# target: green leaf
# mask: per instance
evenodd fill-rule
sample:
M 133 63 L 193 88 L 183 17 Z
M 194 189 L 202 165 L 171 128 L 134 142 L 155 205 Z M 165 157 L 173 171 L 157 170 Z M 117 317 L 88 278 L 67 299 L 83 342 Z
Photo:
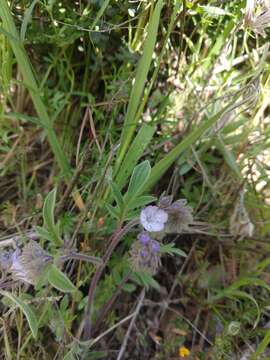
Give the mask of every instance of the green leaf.
M 54 216 L 54 212 L 56 200 L 56 188 L 49 192 L 45 199 L 43 209 L 43 216 L 44 224 L 48 231 L 51 235 L 51 240 L 52 240 L 58 245 L 62 244 L 63 242 L 60 236 L 59 231 L 59 226 L 55 224 Z
M 34 226 L 35 231 L 36 231 L 41 238 L 45 240 L 53 241 L 52 237 L 49 231 L 46 229 L 42 227 L 38 226 Z
M 64 357 L 63 360 L 76 360 L 76 354 L 74 354 L 74 350 L 70 350 Z
M 263 353 L 270 343 L 270 330 L 268 330 L 265 335 L 263 339 L 258 346 L 256 350 L 252 355 L 250 359 L 251 360 L 256 360 L 260 358 L 259 355 L 261 355 Z M 264 358 L 265 360 L 270 358 Z
M 4 113 L 4 117 L 18 120 L 22 120 L 26 122 L 30 121 L 31 122 L 41 127 L 44 125 L 40 122 L 39 118 L 23 114 L 14 112 L 10 112 L 5 114 Z
M 187 256 L 185 252 L 178 248 L 175 248 L 175 244 L 173 243 L 169 243 L 171 244 L 162 245 L 160 249 L 160 252 L 163 253 L 173 255 L 175 254 L 180 256 L 185 257 Z
M 267 258 L 260 262 L 258 264 L 256 267 L 257 270 L 261 273 L 264 269 L 270 265 L 270 257 L 267 257 Z
M 117 208 L 116 208 L 109 204 L 107 204 L 105 205 L 110 214 L 113 218 L 118 219 L 120 218 L 120 214 Z
M 20 38 L 22 42 L 24 41 L 27 28 L 28 23 L 31 21 L 33 9 L 36 4 L 38 0 L 34 0 L 30 6 L 30 7 L 26 9 L 23 20 L 21 27 L 20 34 Z
M 145 107 L 148 101 L 154 85 L 159 75 L 160 67 L 164 56 L 168 49 L 168 45 L 171 34 L 177 22 L 177 19 L 181 10 L 181 5 L 182 5 L 180 0 L 174 0 L 174 6 L 173 11 L 170 17 L 170 21 L 166 27 L 166 35 L 163 41 L 163 45 L 159 54 L 155 60 L 155 67 L 148 85 L 144 91 L 143 97 L 141 101 L 135 116 L 134 120 L 133 120 L 136 125 L 141 117 Z M 158 118 L 164 112 L 166 105 L 169 101 L 170 96 L 169 92 L 163 99 L 157 111 L 154 115 L 152 119 Z M 137 43 L 136 36 L 135 34 L 135 43 Z M 142 31 L 138 29 L 137 34 Z M 186 41 L 188 39 L 186 36 Z
M 1 294 L 9 299 L 19 307 L 25 316 L 27 320 L 33 336 L 36 340 L 37 337 L 38 331 L 38 323 L 37 318 L 35 314 L 29 305 L 25 303 L 18 297 L 8 292 L 0 290 L 0 294 Z
M 153 279 L 152 275 L 148 273 L 144 272 L 134 272 L 132 276 L 133 280 L 140 285 L 146 287 L 147 289 L 150 287 L 152 287 L 158 290 L 160 289 L 160 287 L 157 281 Z
M 120 169 L 116 177 L 115 181 L 120 190 L 125 186 L 134 168 L 138 162 L 152 138 L 155 131 L 155 127 L 144 124 L 140 129 L 138 133 L 132 143 L 124 159 Z
M 56 199 L 56 189 L 54 189 L 50 192 L 49 192 L 45 199 L 43 209 L 43 217 L 45 225 L 49 228 L 53 228 L 55 226 L 54 217 L 54 211 Z
M 134 118 L 139 106 L 145 86 L 145 83 L 147 79 L 147 75 L 149 71 L 156 42 L 159 23 L 160 18 L 160 14 L 163 6 L 163 0 L 158 0 L 158 1 L 150 17 L 146 40 L 144 44 L 142 56 L 137 67 L 135 79 L 130 96 L 127 112 L 125 117 L 124 126 L 121 135 L 121 141 L 120 148 L 117 160 L 117 165 L 121 164 L 124 157 L 128 148 L 137 125 L 137 121 L 134 121 Z
M 124 200 L 120 190 L 117 185 L 113 182 L 110 182 L 110 185 L 113 197 L 116 202 L 118 207 L 120 211 L 123 209 L 124 205 Z
M 77 291 L 77 289 L 65 274 L 58 269 L 55 265 L 51 265 L 48 271 L 48 280 L 51 285 L 57 289 L 63 292 L 68 292 L 68 293 Z
M 260 286 L 264 288 L 270 292 L 270 286 L 263 280 L 253 276 L 249 276 L 251 277 L 244 277 L 240 278 L 237 280 L 226 289 L 226 291 L 230 292 L 229 291 L 237 289 L 243 286 Z
M 48 274 L 50 266 L 49 263 L 44 269 L 41 274 L 38 278 L 36 283 L 35 284 L 35 288 L 37 291 L 41 289 L 43 286 L 48 285 Z
M 142 207 L 157 200 L 157 198 L 152 196 L 141 196 L 137 198 L 136 198 L 129 202 L 128 206 L 126 207 L 130 210 L 140 207 Z
M 145 192 L 154 186 L 169 168 L 178 158 L 178 157 L 192 145 L 203 135 L 205 131 L 212 127 L 220 118 L 223 114 L 227 112 L 232 107 L 236 100 L 235 99 L 230 103 L 225 108 L 206 120 L 198 127 L 197 127 L 186 136 L 183 141 L 179 144 L 165 156 L 152 168 L 150 177 L 143 187 L 141 193 Z
M 239 179 L 242 179 L 242 176 L 237 163 L 234 155 L 233 152 L 228 149 L 225 145 L 222 139 L 221 135 L 216 138 L 216 145 L 219 150 L 223 156 L 224 159 L 227 164 Z
M 236 290 L 232 291 L 226 296 L 238 299 L 237 298 L 241 299 L 241 298 L 249 300 L 255 305 L 257 312 L 257 316 L 255 321 L 253 325 L 253 328 L 255 328 L 258 324 L 260 320 L 261 311 L 259 306 L 257 302 L 253 296 L 244 291 L 239 290 Z
M 102 5 L 97 14 L 96 17 L 93 22 L 90 28 L 90 30 L 94 30 L 95 27 L 98 23 L 100 19 L 103 15 L 106 9 L 109 4 L 110 0 L 103 0 Z
M 260 312 L 261 314 L 260 308 L 257 302 L 253 296 L 249 294 L 244 291 L 238 289 L 243 286 L 260 286 L 270 291 L 270 286 L 264 281 L 255 277 L 244 277 L 235 281 L 235 282 L 225 289 L 221 291 L 218 291 L 217 295 L 213 297 L 211 301 L 216 301 L 221 299 L 225 297 L 234 298 L 245 298 L 251 301 L 255 304 L 257 311 L 257 316 L 256 320 L 254 324 L 254 328 L 256 327 L 260 319 Z
M 9 32 L 5 30 L 1 25 L 0 28 L 0 33 L 1 33 L 7 37 L 7 39 L 11 42 L 12 40 L 15 44 L 16 43 L 17 46 L 20 46 L 21 44 L 18 38 L 13 35 Z
M 131 283 L 126 283 L 128 284 L 123 285 L 123 290 L 129 293 L 131 293 L 135 291 L 136 290 L 136 286 L 135 285 Z
M 124 219 L 125 221 L 129 221 L 139 217 L 141 210 L 139 209 L 135 209 L 137 210 L 130 210 L 126 213 L 128 214 L 125 214 Z
M 141 163 L 135 167 L 130 180 L 127 192 L 125 196 L 125 200 L 129 203 L 135 197 L 139 194 L 144 185 L 150 176 L 151 168 L 150 164 L 148 160 L 145 160 L 145 161 Z

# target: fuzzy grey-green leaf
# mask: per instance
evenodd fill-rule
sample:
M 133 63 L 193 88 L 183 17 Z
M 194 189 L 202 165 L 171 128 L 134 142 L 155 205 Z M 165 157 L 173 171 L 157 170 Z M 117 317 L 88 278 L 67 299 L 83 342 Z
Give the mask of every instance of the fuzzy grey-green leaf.
M 18 297 L 13 294 L 9 293 L 10 292 L 0 290 L 0 294 L 1 294 L 6 297 L 10 300 L 17 306 L 19 307 L 25 316 L 27 320 L 33 336 L 36 340 L 37 337 L 38 331 L 38 323 L 37 318 L 34 312 L 31 307 Z
M 58 269 L 55 265 L 51 265 L 49 270 L 48 273 L 48 280 L 51 285 L 57 289 L 63 292 L 67 292 L 70 293 L 75 292 L 78 290 L 77 289 L 65 274 Z

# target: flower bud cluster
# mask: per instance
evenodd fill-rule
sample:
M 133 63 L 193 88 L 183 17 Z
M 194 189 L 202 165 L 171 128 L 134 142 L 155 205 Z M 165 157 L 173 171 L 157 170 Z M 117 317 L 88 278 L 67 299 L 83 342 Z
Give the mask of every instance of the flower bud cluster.
M 134 271 L 144 271 L 153 274 L 155 274 L 160 264 L 160 244 L 155 240 L 150 237 L 149 233 L 145 232 L 142 232 L 138 235 L 137 240 L 133 244 L 130 253 L 131 257 L 130 259 L 132 267 Z
M 13 280 L 21 281 L 26 283 L 35 285 L 38 279 L 49 263 L 52 263 L 53 259 L 54 258 L 45 251 L 34 241 L 29 241 L 27 245 L 24 246 L 22 250 L 18 248 L 12 251 L 5 251 L 0 254 L 0 270 L 11 273 Z

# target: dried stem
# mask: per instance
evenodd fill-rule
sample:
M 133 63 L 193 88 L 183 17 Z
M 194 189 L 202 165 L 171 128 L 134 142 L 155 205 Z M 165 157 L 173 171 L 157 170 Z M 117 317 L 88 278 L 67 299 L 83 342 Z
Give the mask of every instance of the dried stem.
M 85 207 L 84 212 L 76 227 L 71 240 L 70 243 L 70 247 L 72 247 L 76 242 L 76 238 L 82 226 L 88 215 L 88 213 L 92 207 L 92 201 L 89 201 L 89 199 Z M 112 150 L 109 155 L 108 159 L 105 165 L 104 172 L 102 177 L 97 184 L 94 191 L 92 195 L 92 197 L 93 199 L 100 188 L 104 181 L 106 177 L 107 171 L 113 157 L 114 151 Z
M 89 262 L 99 265 L 100 265 L 104 262 L 100 258 L 88 255 L 82 253 L 74 252 L 71 251 L 71 252 L 61 256 L 59 260 L 61 261 L 59 262 L 64 262 L 68 260 L 77 260 Z
M 91 142 L 88 147 L 76 169 L 72 179 L 70 181 L 61 199 L 58 204 L 55 214 L 56 217 L 60 215 L 65 205 L 65 203 L 68 198 L 71 194 L 79 179 L 79 178 L 85 167 L 87 162 L 86 162 L 90 156 L 91 152 L 90 150 L 91 148 L 92 142 Z
M 127 344 L 129 338 L 131 333 L 132 329 L 134 326 L 136 319 L 139 314 L 141 308 L 143 304 L 143 302 L 145 295 L 145 290 L 144 288 L 141 292 L 138 303 L 135 310 L 134 315 L 131 321 L 126 334 L 122 343 L 122 345 L 118 355 L 117 360 L 121 360 L 124 354 Z

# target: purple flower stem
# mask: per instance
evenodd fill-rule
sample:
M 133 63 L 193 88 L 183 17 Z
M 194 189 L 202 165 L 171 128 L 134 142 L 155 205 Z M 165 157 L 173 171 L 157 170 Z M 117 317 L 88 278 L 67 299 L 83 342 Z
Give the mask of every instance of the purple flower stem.
M 115 248 L 123 237 L 125 235 L 130 231 L 130 229 L 139 224 L 139 220 L 136 219 L 131 221 L 126 225 L 122 228 L 116 230 L 114 234 L 111 236 L 111 240 L 106 252 L 102 258 L 103 262 L 97 269 L 93 277 L 89 287 L 88 295 L 88 299 L 85 311 L 83 322 L 83 340 L 87 341 L 91 339 L 92 325 L 91 317 L 93 301 L 94 301 L 95 291 L 99 280 Z

